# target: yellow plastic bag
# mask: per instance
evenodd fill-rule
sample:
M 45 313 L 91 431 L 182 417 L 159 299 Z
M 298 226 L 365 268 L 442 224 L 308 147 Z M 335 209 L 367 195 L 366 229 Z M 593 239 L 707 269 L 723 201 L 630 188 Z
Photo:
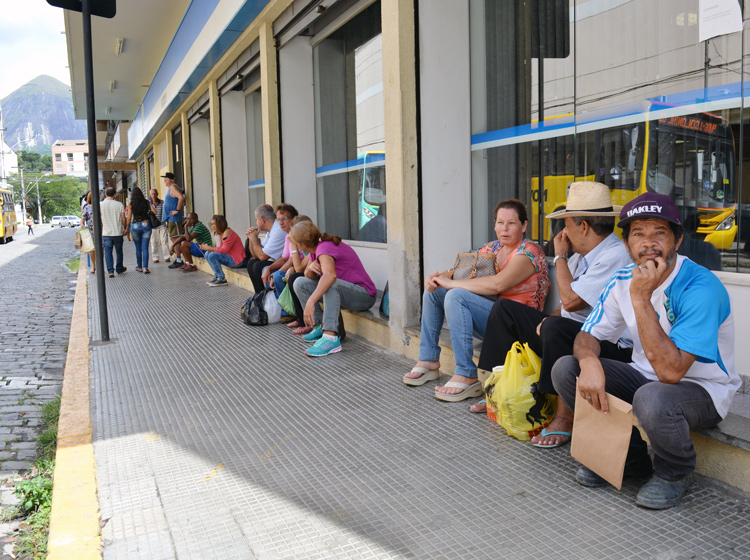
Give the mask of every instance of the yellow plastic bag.
M 494 368 L 492 373 L 484 385 L 487 404 L 487 415 L 499 424 L 512 436 L 525 441 L 541 433 L 542 429 L 548 426 L 555 414 L 556 399 L 552 396 L 538 391 L 535 385 L 539 380 L 541 360 L 527 345 L 516 341 L 507 354 L 505 364 Z

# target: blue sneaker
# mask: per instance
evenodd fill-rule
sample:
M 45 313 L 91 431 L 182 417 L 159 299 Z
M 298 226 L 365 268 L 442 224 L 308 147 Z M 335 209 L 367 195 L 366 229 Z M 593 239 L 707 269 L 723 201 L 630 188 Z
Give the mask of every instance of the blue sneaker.
M 341 343 L 338 337 L 334 340 L 330 340 L 325 337 L 321 337 L 315 344 L 306 350 L 306 354 L 311 357 L 320 357 L 339 352 L 342 348 Z
M 305 342 L 314 342 L 320 339 L 323 335 L 323 330 L 321 325 L 319 325 L 314 327 L 312 331 L 302 337 Z

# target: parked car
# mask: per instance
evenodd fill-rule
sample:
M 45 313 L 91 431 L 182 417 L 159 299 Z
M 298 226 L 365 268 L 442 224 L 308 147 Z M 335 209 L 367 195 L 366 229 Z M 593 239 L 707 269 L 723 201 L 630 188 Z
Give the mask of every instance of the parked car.
M 80 227 L 81 223 L 81 221 L 79 217 L 70 215 L 71 216 L 67 216 L 69 223 L 69 227 L 73 228 L 74 227 Z
M 57 227 L 64 227 L 61 225 L 61 221 L 63 217 L 64 216 L 53 216 L 50 222 L 50 224 L 52 228 Z M 66 222 L 67 222 L 67 218 L 66 217 Z

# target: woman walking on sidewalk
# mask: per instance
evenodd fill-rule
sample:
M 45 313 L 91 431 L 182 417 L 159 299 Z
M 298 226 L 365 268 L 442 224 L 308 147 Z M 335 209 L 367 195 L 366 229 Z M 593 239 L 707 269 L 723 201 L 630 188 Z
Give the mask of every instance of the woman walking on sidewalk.
M 149 246 L 152 229 L 149 220 L 148 212 L 150 211 L 150 207 L 142 192 L 139 188 L 134 188 L 131 193 L 131 200 L 128 206 L 128 223 L 133 240 L 135 244 L 136 262 L 136 271 L 148 274 L 149 254 Z
M 93 218 L 92 195 L 90 191 L 89 191 L 86 197 L 84 205 L 82 209 L 82 228 L 88 228 L 88 229 L 93 239 Z M 87 253 L 89 259 L 89 263 L 91 267 L 91 274 L 95 274 L 96 269 L 95 250 L 93 250 Z

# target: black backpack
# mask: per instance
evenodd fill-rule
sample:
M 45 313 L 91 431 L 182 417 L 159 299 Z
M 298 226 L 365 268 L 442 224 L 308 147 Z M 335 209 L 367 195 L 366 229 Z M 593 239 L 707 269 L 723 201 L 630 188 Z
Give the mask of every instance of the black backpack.
M 264 326 L 268 324 L 268 316 L 264 308 L 264 300 L 267 290 L 263 290 L 248 298 L 241 308 L 241 317 L 243 322 L 248 325 L 259 326 Z

